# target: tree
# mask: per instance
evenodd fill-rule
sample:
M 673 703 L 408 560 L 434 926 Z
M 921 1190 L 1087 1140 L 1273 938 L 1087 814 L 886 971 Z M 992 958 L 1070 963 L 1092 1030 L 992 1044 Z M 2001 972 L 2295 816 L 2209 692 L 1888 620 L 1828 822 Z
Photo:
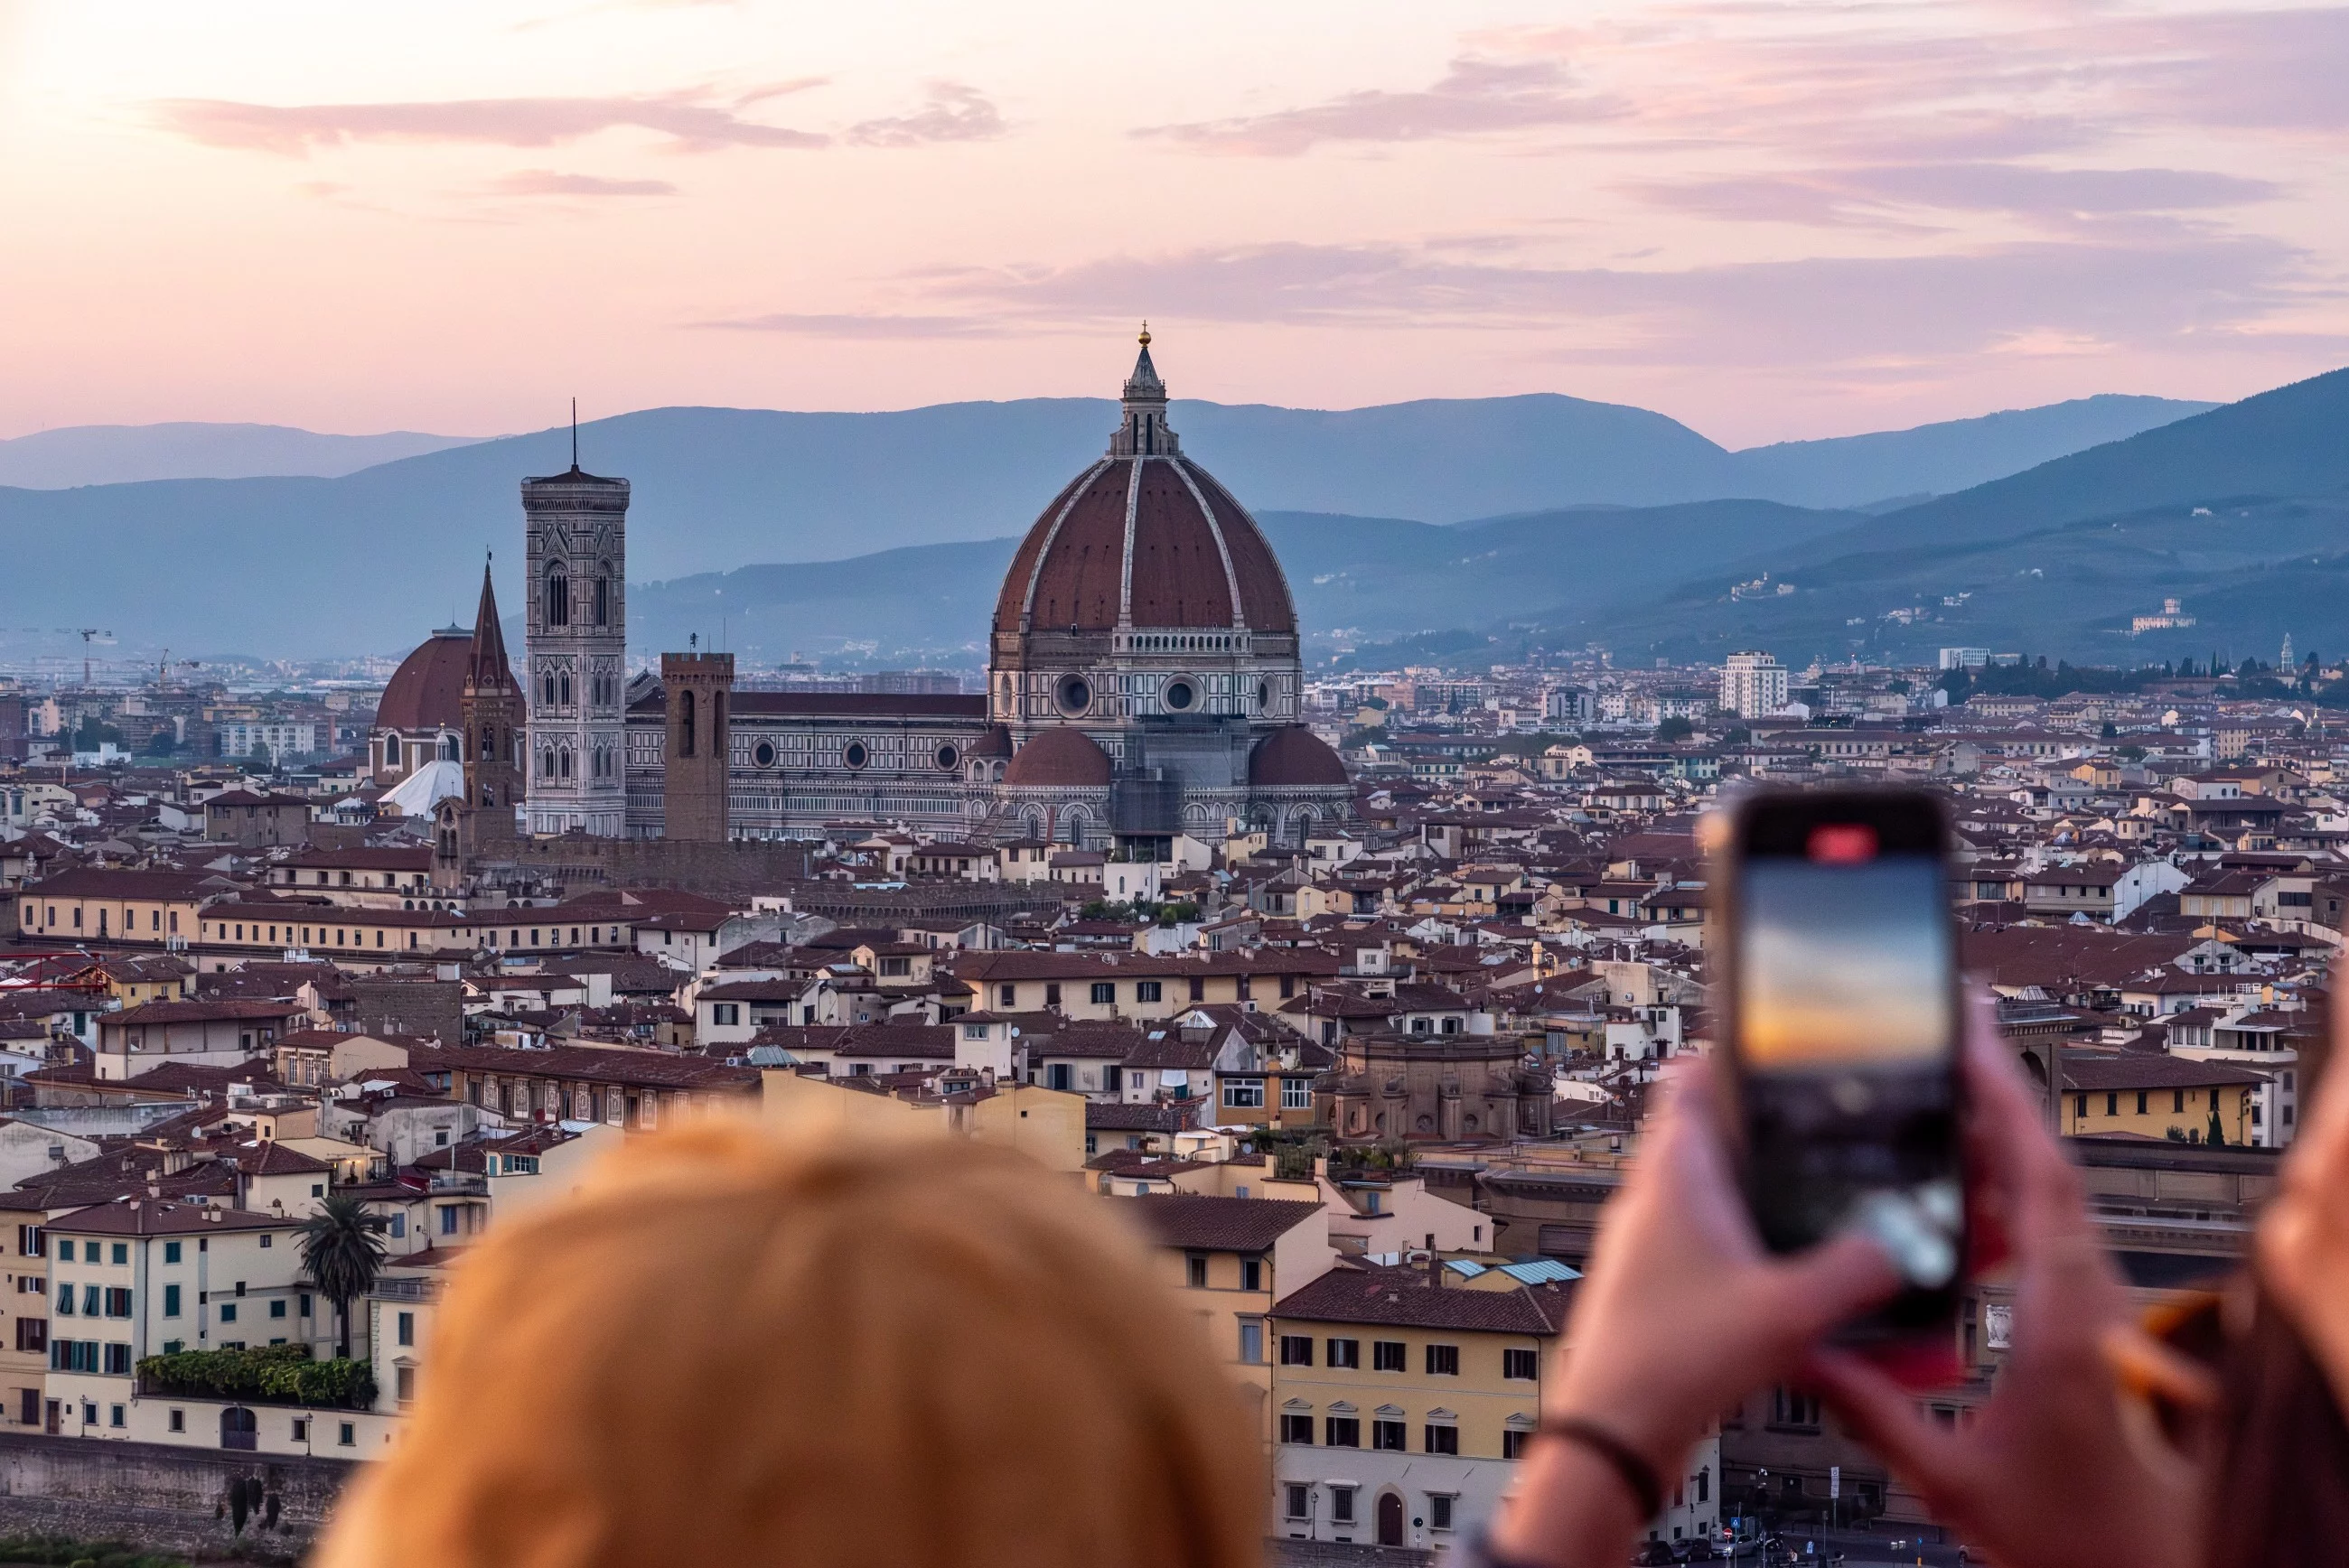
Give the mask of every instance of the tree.
M 349 1195 L 327 1196 L 320 1211 L 304 1222 L 298 1232 L 305 1269 L 316 1287 L 335 1304 L 338 1321 L 338 1357 L 350 1357 L 349 1304 L 370 1292 L 388 1250 L 380 1233 L 381 1222 L 367 1212 L 360 1200 Z
M 1694 732 L 1694 727 L 1689 718 L 1675 716 L 1663 719 L 1655 729 L 1654 739 L 1659 744 L 1669 744 L 1688 739 Z
M 2219 1111 L 2214 1108 L 2210 1113 L 2205 1142 L 2212 1146 L 2225 1146 L 2226 1140 Z

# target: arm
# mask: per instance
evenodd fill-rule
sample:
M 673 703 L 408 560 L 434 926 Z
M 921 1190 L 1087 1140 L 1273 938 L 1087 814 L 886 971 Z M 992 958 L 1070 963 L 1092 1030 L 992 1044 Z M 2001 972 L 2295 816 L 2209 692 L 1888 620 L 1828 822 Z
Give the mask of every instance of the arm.
M 1567 1367 L 1546 1418 L 1571 1418 L 1599 1426 L 1637 1454 L 1657 1478 L 1672 1476 L 1713 1415 L 1745 1392 L 1792 1373 L 1818 1336 L 1892 1293 L 1899 1282 L 1889 1263 L 1875 1243 L 1850 1234 L 1795 1258 L 1771 1258 L 1754 1232 L 1721 1144 L 1710 1064 L 1700 1060 L 1675 1068 L 1668 1101 L 1632 1174 L 1606 1213 L 1569 1321 Z M 1513 1494 L 1487 1537 L 1491 1555 L 1513 1568 L 1619 1568 L 1647 1521 L 1618 1469 L 1587 1442 L 1545 1432 L 1530 1447 Z

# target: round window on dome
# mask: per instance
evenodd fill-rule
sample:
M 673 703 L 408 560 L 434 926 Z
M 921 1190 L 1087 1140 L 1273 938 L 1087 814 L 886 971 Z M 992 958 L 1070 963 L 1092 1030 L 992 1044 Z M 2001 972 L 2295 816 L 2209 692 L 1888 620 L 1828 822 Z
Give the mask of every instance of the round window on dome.
M 1260 680 L 1257 691 L 1257 702 L 1259 709 L 1268 708 L 1269 705 L 1269 691 L 1268 683 Z
M 865 767 L 869 760 L 869 752 L 865 744 L 860 741 L 851 741 L 843 750 L 843 765 L 852 769 L 860 769 Z
M 1060 682 L 1056 691 L 1058 704 L 1064 713 L 1073 716 L 1084 713 L 1092 706 L 1092 695 L 1088 680 L 1079 676 L 1068 676 Z
M 942 744 L 936 749 L 934 759 L 941 770 L 951 771 L 957 768 L 960 758 L 958 748 L 951 744 Z
M 1164 707 L 1171 712 L 1185 712 L 1193 708 L 1198 702 L 1197 688 L 1190 680 L 1179 678 L 1167 683 L 1163 690 L 1162 698 Z
M 755 764 L 761 768 L 771 768 L 775 764 L 777 754 L 775 748 L 771 741 L 760 740 L 753 748 L 752 754 Z

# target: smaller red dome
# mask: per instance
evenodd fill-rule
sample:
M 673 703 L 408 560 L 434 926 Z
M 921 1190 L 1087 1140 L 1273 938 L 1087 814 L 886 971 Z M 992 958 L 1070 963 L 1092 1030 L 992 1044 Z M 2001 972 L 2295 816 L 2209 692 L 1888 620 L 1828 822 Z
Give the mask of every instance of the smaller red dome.
M 1304 727 L 1295 726 L 1274 730 L 1256 746 L 1250 755 L 1248 773 L 1250 786 L 1266 788 L 1344 786 L 1350 782 L 1342 761 L 1330 747 Z
M 1052 727 L 1039 733 L 1017 752 L 1006 770 L 1003 782 L 1012 787 L 1107 787 L 1112 780 L 1112 761 L 1104 750 L 1081 730 L 1070 727 Z

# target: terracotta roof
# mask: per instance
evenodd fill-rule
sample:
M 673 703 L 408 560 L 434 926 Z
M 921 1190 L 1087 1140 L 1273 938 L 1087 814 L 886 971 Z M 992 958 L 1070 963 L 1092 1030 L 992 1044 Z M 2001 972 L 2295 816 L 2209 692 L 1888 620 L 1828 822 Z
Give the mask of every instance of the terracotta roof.
M 1322 1212 L 1321 1204 L 1314 1202 L 1168 1194 L 1116 1200 L 1161 1245 L 1183 1249 L 1257 1252 L 1268 1251 L 1282 1235 Z
M 50 1221 L 47 1230 L 59 1234 L 149 1235 L 235 1231 L 288 1230 L 302 1222 L 287 1217 L 162 1200 L 130 1199 L 82 1209 Z
M 1014 787 L 1107 787 L 1112 779 L 1112 762 L 1102 748 L 1081 731 L 1072 727 L 1056 727 L 1042 730 L 1020 748 L 1005 771 L 1004 784 Z
M 1423 1270 L 1336 1268 L 1278 1301 L 1272 1309 L 1276 1317 L 1311 1321 L 1504 1333 L 1547 1336 L 1561 1331 L 1570 1294 L 1552 1284 L 1507 1290 L 1476 1290 L 1432 1285 Z
M 1343 764 L 1334 751 L 1305 727 L 1292 726 L 1275 730 L 1257 744 L 1248 759 L 1249 784 L 1258 787 L 1304 787 L 1345 786 L 1350 782 Z
M 410 731 L 459 727 L 461 722 L 461 696 L 474 641 L 471 630 L 454 626 L 437 630 L 406 657 L 391 677 L 377 707 L 374 727 Z

